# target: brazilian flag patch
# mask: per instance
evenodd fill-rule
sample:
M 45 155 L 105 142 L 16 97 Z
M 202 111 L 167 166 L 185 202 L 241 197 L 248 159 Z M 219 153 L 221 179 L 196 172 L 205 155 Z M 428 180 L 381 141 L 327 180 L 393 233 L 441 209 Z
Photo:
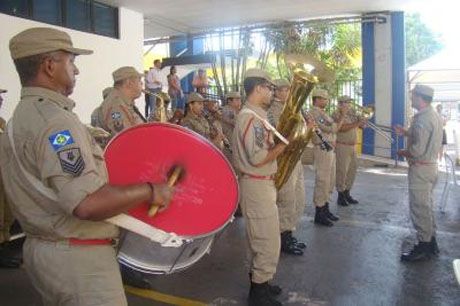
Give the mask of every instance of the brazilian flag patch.
M 54 151 L 57 151 L 66 146 L 74 143 L 73 137 L 72 136 L 69 130 L 65 130 L 58 132 L 49 136 L 49 140 L 52 146 Z

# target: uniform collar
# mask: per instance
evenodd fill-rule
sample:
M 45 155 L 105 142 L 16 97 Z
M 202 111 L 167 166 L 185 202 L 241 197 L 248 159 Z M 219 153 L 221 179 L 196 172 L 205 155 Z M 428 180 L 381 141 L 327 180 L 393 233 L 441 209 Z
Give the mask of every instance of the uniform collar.
M 21 99 L 28 97 L 43 97 L 50 100 L 56 104 L 60 107 L 70 111 L 72 111 L 75 106 L 75 102 L 61 94 L 51 90 L 41 87 L 23 87 L 21 90 Z
M 246 103 L 245 106 L 246 107 L 252 110 L 258 114 L 259 115 L 266 117 L 267 115 L 267 111 L 262 108 L 263 107 L 253 105 L 249 103 Z

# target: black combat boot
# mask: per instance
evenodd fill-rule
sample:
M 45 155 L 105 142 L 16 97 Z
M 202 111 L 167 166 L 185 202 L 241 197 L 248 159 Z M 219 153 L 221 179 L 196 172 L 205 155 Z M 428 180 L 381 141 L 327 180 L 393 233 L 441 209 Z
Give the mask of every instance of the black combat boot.
M 303 253 L 302 249 L 298 248 L 296 244 L 292 241 L 289 231 L 285 231 L 281 233 L 281 252 L 293 255 L 301 256 Z
M 430 243 L 431 249 L 432 254 L 437 256 L 440 253 L 439 248 L 437 243 L 436 238 L 434 235 L 431 239 Z
M 345 190 L 343 193 L 345 194 L 346 202 L 347 200 L 348 204 L 358 204 L 359 202 L 350 195 L 350 190 Z
M 325 206 L 326 214 L 326 215 L 329 220 L 334 221 L 338 221 L 339 219 L 338 217 L 333 214 L 329 211 L 329 204 L 327 201 Z
M 432 252 L 432 247 L 431 242 L 420 242 L 414 246 L 412 250 L 408 252 L 404 252 L 401 256 L 401 261 L 413 262 L 427 260 L 431 258 Z
M 327 226 L 329 227 L 334 225 L 333 224 L 328 218 L 326 214 L 326 207 L 324 206 L 322 207 L 316 207 L 315 210 L 315 214 L 314 223 L 317 224 Z
M 342 192 L 338 191 L 337 205 L 342 206 L 348 206 L 348 201 L 347 203 L 346 197 L 344 193 L 345 192 Z
M 269 293 L 273 295 L 274 296 L 280 295 L 282 292 L 282 288 L 280 286 L 276 285 L 272 285 L 267 282 L 268 289 Z M 252 285 L 252 273 L 249 273 L 249 279 Z
M 269 291 L 269 286 L 267 282 L 263 283 L 260 284 L 251 282 L 251 286 L 249 294 L 249 306 L 282 306 L 282 303 L 276 300 Z
M 303 242 L 298 241 L 297 238 L 296 238 L 292 235 L 292 231 L 288 231 L 289 235 L 289 237 L 294 244 L 299 248 L 301 249 L 305 249 L 306 248 L 306 244 Z

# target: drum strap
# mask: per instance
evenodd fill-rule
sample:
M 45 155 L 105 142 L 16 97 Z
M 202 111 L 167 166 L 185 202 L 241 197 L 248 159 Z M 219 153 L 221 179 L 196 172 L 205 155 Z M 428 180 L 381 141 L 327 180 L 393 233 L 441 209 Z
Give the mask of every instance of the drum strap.
M 276 130 L 276 128 L 271 125 L 267 120 L 263 118 L 258 114 L 254 111 L 248 108 L 245 108 L 240 112 L 245 113 L 249 113 L 253 115 L 258 119 L 262 121 L 264 125 L 267 129 L 272 131 L 281 141 L 287 145 L 289 144 L 289 141 L 280 133 Z
M 164 247 L 180 247 L 187 240 L 184 240 L 173 233 L 169 233 L 153 227 L 127 214 L 121 214 L 110 218 L 105 220 L 105 221 L 145 237 L 151 240 L 159 243 Z M 41 181 L 25 169 L 18 156 L 15 145 L 13 134 L 13 119 L 11 118 L 7 125 L 8 136 L 10 144 L 12 148 L 13 154 L 20 170 L 32 186 L 44 196 L 52 201 L 57 202 L 58 198 L 57 194 L 52 189 L 45 186 L 42 181 Z

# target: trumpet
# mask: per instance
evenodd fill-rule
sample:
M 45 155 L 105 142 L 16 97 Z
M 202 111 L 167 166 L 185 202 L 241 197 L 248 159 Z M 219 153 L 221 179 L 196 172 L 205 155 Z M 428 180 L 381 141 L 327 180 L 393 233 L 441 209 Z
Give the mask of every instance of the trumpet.
M 354 103 L 352 103 L 352 105 L 355 110 L 355 116 L 356 114 L 358 120 L 367 120 L 366 124 L 369 128 L 373 130 L 382 137 L 391 143 L 394 143 L 394 139 L 390 136 L 387 135 L 383 130 L 373 123 L 369 121 L 368 120 L 372 118 L 374 116 L 375 112 L 375 106 L 372 104 L 366 106 L 362 106 L 358 104 Z

